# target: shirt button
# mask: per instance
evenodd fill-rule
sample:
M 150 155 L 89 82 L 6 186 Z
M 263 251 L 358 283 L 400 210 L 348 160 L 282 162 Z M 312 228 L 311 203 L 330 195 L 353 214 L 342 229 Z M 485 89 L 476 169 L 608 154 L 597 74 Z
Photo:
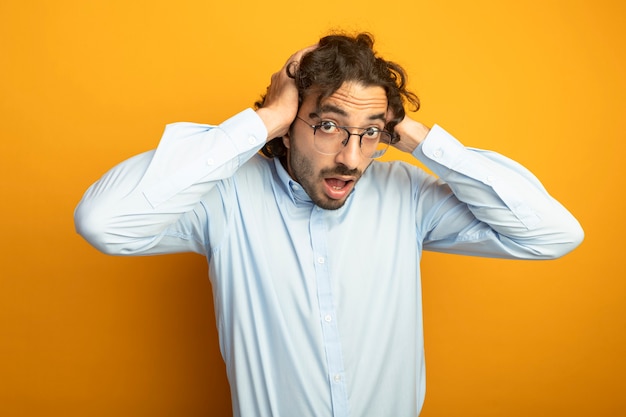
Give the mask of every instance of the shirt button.
M 206 160 L 207 164 L 207 165 L 211 166 L 214 165 L 214 159 L 212 158 L 210 158 Z
M 329 313 L 328 315 L 325 315 L 324 320 L 328 323 L 330 323 L 332 321 L 332 317 Z
M 324 264 L 325 262 L 325 258 L 323 257 L 319 257 L 317 260 L 318 263 L 320 264 Z
M 340 374 L 335 374 L 333 377 L 334 382 L 338 383 L 341 382 L 341 378 L 342 379 Z
M 433 152 L 433 156 L 437 159 L 441 158 L 443 154 L 443 151 L 439 149 Z
M 493 183 L 495 179 L 494 176 L 490 175 L 486 178 L 486 182 L 487 184 L 491 184 Z
M 255 144 L 256 142 L 256 138 L 254 136 L 250 136 L 248 139 L 248 142 L 251 144 Z

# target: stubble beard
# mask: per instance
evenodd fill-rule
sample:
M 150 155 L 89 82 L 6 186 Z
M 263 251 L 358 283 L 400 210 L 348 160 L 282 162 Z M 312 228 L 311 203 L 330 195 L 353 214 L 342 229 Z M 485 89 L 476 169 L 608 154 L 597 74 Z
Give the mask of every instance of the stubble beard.
M 290 173 L 293 177 L 303 188 L 315 205 L 326 210 L 337 210 L 343 206 L 354 189 L 343 199 L 333 199 L 327 196 L 323 191 L 323 186 L 324 178 L 335 176 L 351 176 L 355 178 L 355 184 L 363 173 L 357 169 L 350 170 L 343 165 L 338 165 L 333 168 L 328 168 L 322 169 L 319 173 L 315 173 L 309 159 L 300 156 L 291 149 L 287 156 L 288 160 L 288 165 L 291 169 Z

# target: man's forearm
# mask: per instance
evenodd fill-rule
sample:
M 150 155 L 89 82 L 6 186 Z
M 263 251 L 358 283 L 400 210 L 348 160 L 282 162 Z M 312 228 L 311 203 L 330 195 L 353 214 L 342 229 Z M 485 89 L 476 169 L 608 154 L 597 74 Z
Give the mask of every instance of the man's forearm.
M 528 254 L 523 257 L 536 258 L 554 258 L 565 254 L 578 246 L 583 237 L 583 231 L 576 219 L 558 202 L 550 196 L 536 177 L 521 165 L 499 154 L 492 152 L 466 148 L 439 126 L 434 126 L 424 142 L 412 154 L 449 185 L 458 200 L 466 204 L 475 217 L 488 225 L 499 235 L 519 247 L 526 247 Z

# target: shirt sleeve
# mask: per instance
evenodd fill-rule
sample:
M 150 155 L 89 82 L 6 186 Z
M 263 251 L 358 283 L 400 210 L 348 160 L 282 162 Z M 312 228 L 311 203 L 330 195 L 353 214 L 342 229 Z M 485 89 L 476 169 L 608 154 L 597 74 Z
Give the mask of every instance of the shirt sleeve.
M 425 223 L 419 226 L 424 230 L 424 249 L 462 254 L 495 257 L 533 259 L 549 259 L 561 256 L 572 250 L 582 242 L 584 233 L 579 223 L 559 202 L 552 198 L 534 175 L 521 165 L 497 153 L 466 147 L 436 124 L 413 154 L 440 178 L 438 187 L 448 188 L 451 192 L 432 206 L 428 215 L 421 220 Z
M 87 190 L 74 212 L 76 231 L 103 253 L 121 255 L 157 254 L 190 251 L 203 253 L 205 229 L 201 212 L 197 209 L 201 199 L 214 189 L 217 182 L 231 176 L 265 144 L 267 131 L 261 120 L 252 109 L 247 109 L 217 126 L 189 123 L 175 123 L 167 126 L 156 150 L 141 154 L 127 160 L 113 168 Z

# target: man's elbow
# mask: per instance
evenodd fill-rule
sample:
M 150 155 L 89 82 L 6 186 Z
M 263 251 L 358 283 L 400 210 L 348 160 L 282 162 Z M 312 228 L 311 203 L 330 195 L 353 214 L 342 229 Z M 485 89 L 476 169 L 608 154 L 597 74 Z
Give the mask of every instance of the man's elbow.
M 583 228 L 577 221 L 576 224 L 569 233 L 570 237 L 570 242 L 569 246 L 567 250 L 563 255 L 564 255 L 572 251 L 580 245 L 581 245 L 584 239 L 585 234 Z
M 572 219 L 567 225 L 568 226 L 562 228 L 558 235 L 558 239 L 555 239 L 557 243 L 553 244 L 546 253 L 548 259 L 556 259 L 564 256 L 568 254 L 578 247 L 583 242 L 585 233 L 582 227 L 576 220 Z
M 119 254 L 109 240 L 106 226 L 107 222 L 105 216 L 99 214 L 97 209 L 90 209 L 87 204 L 80 203 L 74 211 L 74 223 L 76 232 L 95 248 L 101 252 L 108 255 L 115 255 Z

